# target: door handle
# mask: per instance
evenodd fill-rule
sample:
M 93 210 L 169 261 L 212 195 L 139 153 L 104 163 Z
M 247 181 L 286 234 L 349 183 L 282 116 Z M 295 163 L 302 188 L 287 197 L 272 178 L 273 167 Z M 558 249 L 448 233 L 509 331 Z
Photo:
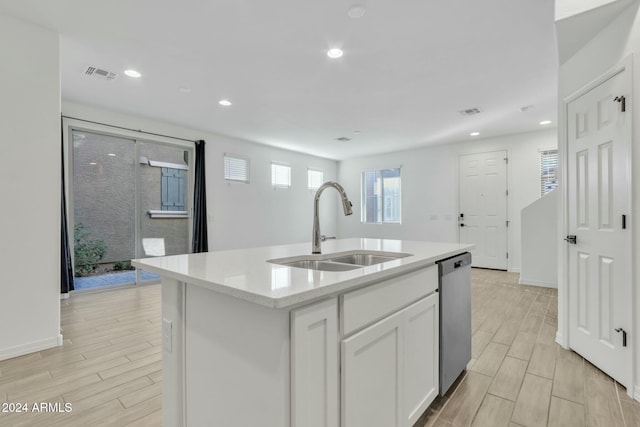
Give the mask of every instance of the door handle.
M 622 334 L 623 343 L 622 346 L 625 347 L 627 346 L 627 334 L 625 330 L 621 328 L 616 328 L 615 331 Z
M 571 244 L 577 244 L 577 236 L 575 235 L 568 235 L 563 239 L 566 241 Z

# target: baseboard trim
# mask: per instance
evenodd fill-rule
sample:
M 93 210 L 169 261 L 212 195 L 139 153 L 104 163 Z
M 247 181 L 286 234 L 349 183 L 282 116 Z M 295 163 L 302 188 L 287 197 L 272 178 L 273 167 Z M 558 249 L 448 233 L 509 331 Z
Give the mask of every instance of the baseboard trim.
M 510 268 L 509 267 L 508 272 L 515 273 L 520 273 L 520 268 L 516 268 L 518 267 L 514 268 Z
M 524 285 L 529 285 L 542 287 L 553 288 L 558 288 L 557 283 L 546 282 L 542 281 L 526 279 L 521 276 L 519 280 L 519 284 Z
M 635 385 L 637 386 L 634 386 L 634 391 L 633 396 L 631 396 L 633 399 L 640 402 L 640 387 L 639 385 Z
M 39 351 L 63 345 L 63 338 L 62 334 L 53 337 L 12 347 L 5 349 L 0 349 L 0 361 L 20 356 Z
M 563 336 L 560 332 L 559 329 L 556 333 L 556 337 L 555 339 L 556 343 L 565 349 L 568 349 L 568 343 L 566 343 Z

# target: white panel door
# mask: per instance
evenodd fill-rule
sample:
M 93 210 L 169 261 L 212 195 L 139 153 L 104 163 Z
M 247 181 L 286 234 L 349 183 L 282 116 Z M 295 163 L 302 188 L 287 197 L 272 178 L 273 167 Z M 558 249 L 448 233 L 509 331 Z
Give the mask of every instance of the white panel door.
M 570 103 L 568 109 L 567 183 L 568 187 L 568 234 L 576 237 L 576 244 L 568 243 L 569 269 L 569 346 L 621 383 L 628 385 L 631 379 L 631 347 L 623 347 L 623 330 L 631 339 L 632 329 L 630 314 L 631 294 L 629 269 L 630 233 L 630 220 L 624 229 L 623 215 L 629 215 L 631 117 L 630 102 L 626 102 L 626 112 L 621 112 L 621 104 L 613 100 L 617 95 L 630 95 L 629 71 L 625 71 L 606 81 Z
M 437 395 L 439 390 L 439 310 L 439 293 L 434 293 L 403 310 L 404 322 L 404 408 L 406 425 L 413 426 Z
M 338 359 L 338 320 L 337 297 L 329 300 L 291 311 L 291 360 L 292 390 L 291 394 L 292 408 L 292 427 L 339 427 L 339 395 L 338 380 L 339 376 Z
M 399 312 L 342 341 L 342 426 L 355 427 L 398 427 L 405 426 L 403 411 L 403 312 Z
M 475 245 L 475 249 L 471 251 L 472 255 L 472 266 L 477 267 L 507 270 L 507 264 L 507 165 L 507 151 L 501 151 L 460 156 L 460 190 L 459 239 L 460 243 L 470 243 Z

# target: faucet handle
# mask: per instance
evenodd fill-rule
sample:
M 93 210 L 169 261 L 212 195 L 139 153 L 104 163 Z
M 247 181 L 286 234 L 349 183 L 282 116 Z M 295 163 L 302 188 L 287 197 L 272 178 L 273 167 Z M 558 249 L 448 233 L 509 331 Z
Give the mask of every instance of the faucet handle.
M 320 238 L 321 241 L 325 241 L 331 239 L 336 239 L 336 237 L 334 236 L 329 237 L 325 235 L 321 235 Z

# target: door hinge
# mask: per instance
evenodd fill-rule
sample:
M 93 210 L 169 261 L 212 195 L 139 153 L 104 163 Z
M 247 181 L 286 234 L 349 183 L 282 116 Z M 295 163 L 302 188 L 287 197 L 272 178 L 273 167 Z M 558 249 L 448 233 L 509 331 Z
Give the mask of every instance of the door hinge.
M 626 110 L 626 100 L 625 96 L 616 96 L 614 99 L 614 101 L 616 101 L 620 103 L 621 105 L 621 112 L 625 112 Z
M 508 190 L 509 189 L 505 190 L 505 195 L 508 196 L 509 194 Z
M 625 347 L 627 346 L 627 333 L 624 329 L 620 328 L 616 328 L 615 331 L 619 333 L 622 333 L 622 346 Z
M 505 157 L 504 160 L 508 165 L 508 163 L 509 159 L 507 158 L 509 157 Z
M 506 254 L 506 257 L 508 260 L 509 256 L 508 251 Z
M 509 226 L 510 221 L 508 220 L 504 221 L 506 222 L 506 227 L 510 227 Z

